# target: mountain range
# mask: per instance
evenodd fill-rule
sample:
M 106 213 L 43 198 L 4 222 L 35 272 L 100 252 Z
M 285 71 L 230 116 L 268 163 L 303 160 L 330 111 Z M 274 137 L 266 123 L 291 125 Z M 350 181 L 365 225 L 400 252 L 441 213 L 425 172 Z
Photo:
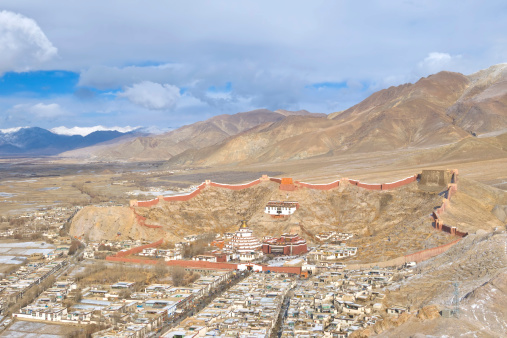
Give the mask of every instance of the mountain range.
M 361 102 L 343 111 L 327 115 L 308 112 L 304 110 L 296 111 L 260 109 L 232 115 L 220 115 L 158 135 L 121 137 L 117 134 L 100 135 L 106 143 L 85 139 L 75 139 L 67 145 L 68 149 L 45 147 L 47 154 L 65 150 L 60 156 L 89 160 L 121 160 L 140 161 L 161 160 L 168 161 L 168 166 L 193 165 L 203 166 L 287 161 L 322 156 L 406 149 L 444 149 L 453 153 L 485 148 L 504 152 L 506 137 L 500 136 L 507 132 L 507 64 L 500 64 L 467 76 L 459 73 L 445 71 L 422 78 L 418 81 L 384 89 L 374 93 Z M 22 148 L 13 141 L 0 145 L 4 153 L 15 152 L 19 149 L 35 149 L 31 146 Z
M 326 118 L 309 116 L 289 116 L 282 120 L 263 124 L 207 147 L 198 149 L 190 149 L 169 159 L 169 165 L 209 165 L 247 163 L 276 162 L 322 156 L 403 149 L 430 149 L 451 144 L 464 144 L 498 149 L 497 142 L 504 146 L 505 138 L 501 137 L 493 141 L 485 139 L 501 135 L 507 131 L 507 64 L 492 67 L 469 76 L 451 72 L 441 72 L 419 80 L 415 83 L 392 87 L 376 92 L 358 104 L 342 112 L 328 115 Z
M 78 148 L 85 148 L 97 144 L 119 139 L 127 136 L 142 135 L 134 132 L 123 133 L 115 130 L 97 131 L 91 133 L 85 136 L 77 135 L 65 135 L 57 134 L 45 129 L 37 127 L 28 127 L 6 132 L 0 131 L 0 156 L 44 156 L 55 155 L 70 150 Z

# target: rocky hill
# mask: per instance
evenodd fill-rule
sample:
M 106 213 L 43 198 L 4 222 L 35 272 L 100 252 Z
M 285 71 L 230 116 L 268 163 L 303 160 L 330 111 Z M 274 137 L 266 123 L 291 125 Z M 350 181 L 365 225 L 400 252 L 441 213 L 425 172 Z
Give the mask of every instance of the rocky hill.
M 71 235 L 93 240 L 138 238 L 153 241 L 163 238 L 168 241 L 175 242 L 188 235 L 208 232 L 219 233 L 235 231 L 241 220 L 246 219 L 257 236 L 276 235 L 286 232 L 297 232 L 312 240 L 313 236 L 322 231 L 334 230 L 355 233 L 359 236 L 353 243 L 364 248 L 356 258 L 357 262 L 370 260 L 376 254 L 379 260 L 392 258 L 447 243 L 455 239 L 446 233 L 435 231 L 428 216 L 443 201 L 438 191 L 427 191 L 415 183 L 394 190 L 382 191 L 373 191 L 349 185 L 326 191 L 303 188 L 290 192 L 278 190 L 278 183 L 267 181 L 246 189 L 236 191 L 218 187 L 207 186 L 198 195 L 187 201 L 161 201 L 153 207 L 113 207 L 109 208 L 85 207 L 74 217 L 70 231 Z M 503 224 L 491 212 L 495 204 L 506 204 L 506 195 L 491 188 L 484 188 L 476 183 L 464 181 L 463 187 L 453 199 L 449 212 L 445 214 L 444 222 L 464 230 L 474 232 L 478 229 L 490 230 Z M 300 209 L 288 219 L 275 219 L 264 213 L 264 207 L 269 200 L 288 200 L 299 201 Z M 145 218 L 145 226 L 139 221 L 138 216 Z

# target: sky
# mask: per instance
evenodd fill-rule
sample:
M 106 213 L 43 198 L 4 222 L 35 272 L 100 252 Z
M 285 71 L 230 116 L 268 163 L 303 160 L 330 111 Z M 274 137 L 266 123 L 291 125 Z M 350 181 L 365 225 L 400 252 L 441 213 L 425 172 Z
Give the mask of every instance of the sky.
M 507 1 L 391 1 L 387 0 L 369 1 L 247 1 L 182 1 L 160 0 L 146 1 L 112 0 L 105 1 L 1 0 L 0 5 L 0 129 L 31 126 L 64 128 L 102 126 L 141 126 L 164 130 L 206 119 L 219 114 L 232 114 L 259 108 L 297 110 L 301 109 L 327 114 L 349 108 L 380 89 L 415 81 L 422 77 L 444 70 L 470 74 L 495 64 L 507 62 Z

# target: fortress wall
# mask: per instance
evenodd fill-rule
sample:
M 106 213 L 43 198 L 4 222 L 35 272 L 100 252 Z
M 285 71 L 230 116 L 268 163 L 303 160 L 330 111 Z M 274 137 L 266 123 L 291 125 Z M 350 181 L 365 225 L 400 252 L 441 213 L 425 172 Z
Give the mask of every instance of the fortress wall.
M 461 232 L 457 230 L 455 232 L 456 237 L 457 236 L 462 237 L 462 238 L 467 236 L 469 234 L 466 232 Z
M 246 184 L 236 185 L 223 184 L 212 182 L 210 182 L 210 186 L 228 189 L 233 190 L 240 190 L 248 188 L 256 185 L 260 183 L 261 182 L 260 179 L 258 179 Z
M 161 199 L 168 202 L 175 201 L 187 201 L 198 195 L 207 185 L 233 190 L 240 190 L 248 188 L 258 184 L 263 180 L 268 180 L 267 176 L 264 174 L 261 178 L 245 184 L 235 185 L 224 184 L 208 181 L 200 184 L 194 192 L 188 194 L 162 197 L 148 201 L 131 201 L 131 206 L 147 207 L 151 207 L 158 204 Z M 394 182 L 382 184 L 369 184 L 360 182 L 356 180 L 347 180 L 350 184 L 355 185 L 368 190 L 385 190 L 397 188 L 415 181 L 420 175 L 416 174 L 402 180 Z M 341 184 L 339 180 L 326 184 L 312 184 L 304 182 L 296 181 L 297 186 L 305 187 L 310 189 L 321 190 L 329 190 L 337 187 Z M 280 184 L 280 190 L 293 191 L 297 188 L 296 185 L 289 183 L 290 178 L 283 178 L 285 179 L 269 177 L 269 180 Z
M 323 190 L 329 190 L 338 187 L 340 183 L 340 180 L 338 180 L 328 184 L 312 184 L 304 182 L 296 181 L 296 185 L 303 187 L 310 188 L 308 189 Z
M 454 196 L 458 189 L 457 187 L 457 183 L 449 183 L 446 191 L 445 196 L 440 207 L 436 208 L 432 214 L 431 217 L 433 221 L 433 225 L 436 230 L 442 231 L 462 238 L 467 236 L 469 232 L 463 232 L 459 231 L 456 227 L 451 227 L 444 224 L 440 218 L 440 217 L 450 205 L 451 200 L 452 196 Z M 458 175 L 456 170 L 452 170 L 453 180 L 457 180 Z
M 386 190 L 393 189 L 409 184 L 416 181 L 418 176 L 416 173 L 415 175 L 405 178 L 405 179 L 389 183 L 382 184 L 382 190 Z
M 382 185 L 380 184 L 369 184 L 358 182 L 357 185 L 358 187 L 363 188 L 369 190 L 382 190 Z
M 134 207 L 131 207 L 131 208 L 133 211 L 136 218 L 137 222 L 143 226 L 150 228 L 162 228 L 162 226 L 161 226 L 146 224 L 146 218 L 143 216 L 139 215 L 136 211 Z
M 188 194 L 182 195 L 177 195 L 173 196 L 163 197 L 163 200 L 168 202 L 175 201 L 187 201 L 198 195 L 206 186 L 206 184 L 205 183 L 201 183 L 194 191 Z

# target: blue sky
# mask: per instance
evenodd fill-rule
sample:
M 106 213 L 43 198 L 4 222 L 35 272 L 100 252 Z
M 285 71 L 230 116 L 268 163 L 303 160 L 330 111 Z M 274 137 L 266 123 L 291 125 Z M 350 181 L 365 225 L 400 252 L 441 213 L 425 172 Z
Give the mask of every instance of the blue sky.
M 457 71 L 467 74 L 507 61 L 507 3 L 503 1 L 367 1 L 154 1 L 110 0 L 68 1 L 2 0 L 0 9 L 0 129 L 30 125 L 51 128 L 59 126 L 156 126 L 162 128 L 173 128 L 224 113 L 234 113 L 258 108 L 298 110 L 305 109 L 313 112 L 330 113 L 348 108 L 378 90 L 394 85 L 417 81 L 421 77 L 443 70 Z

